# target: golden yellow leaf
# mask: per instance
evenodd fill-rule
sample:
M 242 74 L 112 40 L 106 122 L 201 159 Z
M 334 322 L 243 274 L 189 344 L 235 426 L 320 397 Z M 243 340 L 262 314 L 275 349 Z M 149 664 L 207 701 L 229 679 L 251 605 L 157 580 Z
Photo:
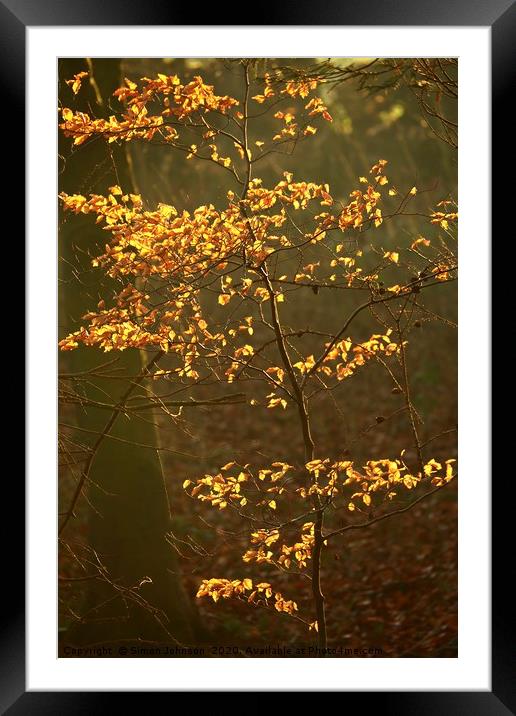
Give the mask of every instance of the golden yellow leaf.
M 427 247 L 430 245 L 431 241 L 422 237 L 418 237 L 413 243 L 412 242 L 411 249 L 415 249 L 418 245 L 422 244 Z
M 399 253 L 395 252 L 386 252 L 383 257 L 388 259 L 394 263 L 398 264 L 399 258 Z

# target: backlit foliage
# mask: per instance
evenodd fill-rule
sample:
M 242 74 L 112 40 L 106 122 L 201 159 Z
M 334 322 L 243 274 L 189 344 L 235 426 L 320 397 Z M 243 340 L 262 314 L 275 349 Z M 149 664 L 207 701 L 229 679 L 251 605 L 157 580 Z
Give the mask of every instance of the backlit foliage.
M 257 164 L 280 145 L 289 151 L 320 132 L 332 118 L 322 97 L 316 94 L 325 77 L 280 78 L 267 74 L 252 86 L 248 63 L 243 63 L 243 100 L 218 93 L 199 76 L 184 84 L 176 74 L 125 82 L 114 94 L 121 111 L 103 120 L 63 106 L 60 128 L 76 148 L 97 137 L 108 143 L 142 141 L 169 146 L 191 161 L 208 160 L 233 177 L 234 187 L 218 207 L 202 196 L 194 211 L 164 203 L 149 206 L 144 197 L 116 184 L 101 194 L 59 194 L 63 210 L 91 218 L 105 237 L 91 267 L 115 280 L 118 288 L 82 317 L 82 325 L 60 341 L 61 351 L 93 346 L 105 352 L 135 348 L 156 351 L 167 358 L 166 369 L 154 367 L 154 378 L 188 385 L 254 382 L 258 389 L 247 399 L 251 408 L 286 410 L 293 422 L 299 417 L 306 453 L 295 466 L 282 461 L 279 446 L 276 462 L 260 468 L 230 462 L 213 474 L 187 477 L 182 485 L 191 497 L 253 525 L 242 562 L 296 575 L 314 569 L 313 562 L 340 531 L 324 528 L 323 517 L 340 508 L 350 520 L 372 521 L 389 510 L 390 504 L 423 486 L 443 487 L 454 478 L 453 459 L 423 461 L 405 370 L 405 351 L 410 347 L 399 320 L 407 306 L 418 311 L 420 295 L 427 286 L 455 279 L 457 266 L 453 248 L 458 209 L 450 198 L 419 212 L 422 234 L 386 251 L 379 228 L 411 212 L 420 188 L 394 186 L 385 158 L 378 161 L 350 187 L 332 187 L 284 172 L 268 186 L 254 173 Z M 308 426 L 311 391 L 330 390 L 374 362 L 395 382 L 395 390 L 405 397 L 407 413 L 412 421 L 417 459 L 408 465 L 403 457 L 371 459 L 361 465 L 344 458 L 317 457 Z M 296 291 L 310 290 L 361 291 L 380 328 L 373 335 L 355 335 L 351 318 L 330 334 L 310 328 L 293 328 L 282 322 L 283 305 L 296 300 Z M 204 578 L 196 596 L 238 600 L 299 618 L 297 603 L 286 599 L 267 582 L 246 579 Z M 249 124 L 260 127 L 260 114 L 268 110 L 278 127 L 275 133 L 249 143 Z M 321 631 L 320 621 L 307 614 L 306 625 Z M 70 81 L 73 92 L 79 91 L 83 72 Z M 315 617 L 321 610 L 314 592 Z M 363 237 L 371 242 L 366 257 Z
M 310 504 L 314 495 L 322 499 L 325 508 L 339 509 L 342 505 L 352 512 L 361 513 L 365 520 L 371 519 L 381 507 L 388 504 L 403 492 L 413 490 L 425 481 L 441 488 L 454 478 L 453 459 L 446 460 L 444 465 L 433 459 L 424 464 L 422 472 L 412 474 L 402 458 L 371 460 L 359 467 L 349 460 L 316 459 L 299 468 L 277 461 L 267 468 L 251 469 L 250 465 L 226 464 L 215 475 L 206 475 L 196 480 L 185 479 L 183 487 L 191 496 L 221 510 L 227 509 L 236 511 L 240 517 L 256 521 L 262 519 L 269 525 L 250 533 L 248 548 L 241 557 L 244 562 L 271 566 L 281 571 L 290 571 L 295 574 L 306 569 L 311 558 L 314 542 L 314 522 L 307 522 L 298 528 L 298 539 L 292 544 L 286 543 L 288 533 L 296 528 L 296 520 L 284 520 L 277 507 L 283 503 L 291 509 L 297 502 L 300 515 L 307 511 L 302 502 Z M 203 580 L 197 596 L 211 596 L 215 602 L 221 596 L 225 598 L 241 598 L 244 593 L 252 590 L 252 582 L 249 578 L 242 581 L 219 579 Z M 262 601 L 256 598 L 255 590 L 247 600 L 258 607 Z M 276 595 L 276 599 L 283 605 L 282 595 Z M 322 538 L 327 546 L 327 536 L 323 533 Z M 313 623 L 306 620 L 307 627 Z M 290 614 L 294 611 L 283 609 Z
M 266 582 L 262 582 L 254 585 L 251 579 L 248 578 L 241 580 L 215 579 L 203 580 L 197 593 L 197 597 L 211 597 L 215 603 L 221 598 L 225 599 L 236 598 L 251 604 L 263 606 L 267 608 L 272 608 L 277 611 L 292 615 L 296 612 L 298 608 L 296 603 L 291 600 L 287 600 L 278 592 L 273 592 L 270 584 Z
M 339 241 L 339 236 L 349 228 L 358 229 L 366 224 L 382 225 L 381 210 L 377 206 L 382 194 L 370 185 L 364 190 L 351 191 L 351 200 L 338 214 L 318 211 L 313 205 L 327 207 L 335 203 L 327 185 L 293 181 L 287 172 L 285 178 L 270 190 L 263 188 L 259 179 L 251 180 L 244 200 L 236 201 L 233 192 L 229 192 L 227 208 L 217 209 L 212 205 L 201 206 L 191 213 L 162 203 L 152 211 L 144 210 L 142 196 L 123 192 L 119 186 L 110 187 L 107 196 L 60 195 L 64 208 L 77 214 L 91 214 L 109 235 L 104 252 L 92 260 L 92 265 L 105 271 L 108 276 L 127 280 L 112 307 L 90 312 L 83 317 L 89 323 L 60 342 L 62 350 L 75 349 L 79 343 L 99 347 L 106 351 L 131 347 L 155 346 L 168 353 L 175 353 L 182 363 L 176 372 L 198 378 L 202 368 L 209 370 L 212 364 L 229 363 L 225 371 L 228 382 L 251 365 L 255 348 L 249 343 L 239 346 L 237 340 L 243 333 L 248 335 L 260 309 L 256 305 L 271 300 L 278 304 L 285 300 L 284 286 L 319 282 L 352 288 L 375 287 L 380 272 L 365 272 L 358 264 L 362 251 Z M 313 355 L 293 364 L 305 376 L 316 372 L 342 381 L 378 352 L 388 356 L 398 349 L 388 330 L 385 335 L 375 335 L 365 342 L 354 342 L 350 336 L 322 347 L 322 357 L 316 361 Z M 266 260 L 281 252 L 297 251 L 305 245 L 322 241 L 328 250 L 327 262 L 301 266 L 301 270 L 277 279 L 277 290 L 271 291 L 259 273 Z M 204 289 L 217 278 L 220 282 L 219 305 L 225 308 L 229 303 L 248 304 L 253 314 L 241 319 L 225 320 L 223 329 L 216 313 L 205 315 L 201 307 L 200 297 Z M 311 227 L 301 236 L 293 236 L 288 230 L 290 211 L 306 213 L 302 225 Z M 437 280 L 445 280 L 456 267 L 451 263 L 440 261 L 431 268 Z M 276 387 L 283 382 L 284 367 L 263 366 L 271 384 Z M 395 285 L 386 290 L 397 294 L 412 293 L 414 285 Z M 146 278 L 149 293 L 137 290 L 134 281 Z M 385 163 L 380 162 L 373 169 L 376 178 L 381 177 Z M 153 304 L 150 293 L 159 294 L 159 310 Z M 242 267 L 241 255 L 245 250 L 246 262 Z M 148 282 L 153 279 L 157 280 L 156 289 Z M 392 252 L 383 258 L 394 261 Z
M 402 458 L 373 460 L 358 468 L 349 460 L 332 461 L 327 458 L 314 460 L 297 469 L 287 463 L 275 462 L 270 467 L 253 469 L 248 465 L 239 466 L 234 462 L 224 466 L 216 474 L 206 475 L 196 480 L 186 479 L 182 485 L 190 495 L 221 510 L 229 507 L 236 510 L 244 517 L 253 517 L 257 508 L 277 510 L 276 496 L 284 495 L 290 505 L 297 500 L 301 503 L 313 495 L 323 496 L 328 503 L 337 500 L 346 504 L 349 510 L 370 511 L 395 498 L 399 491 L 412 490 L 425 478 L 434 485 L 442 485 L 453 478 L 453 459 L 447 460 L 444 466 L 433 458 L 423 466 L 422 472 L 411 473 Z M 278 531 L 274 530 L 272 539 L 270 531 L 262 532 L 267 537 L 262 540 L 264 545 L 268 546 L 278 539 Z M 253 538 L 258 538 L 261 533 L 253 533 Z

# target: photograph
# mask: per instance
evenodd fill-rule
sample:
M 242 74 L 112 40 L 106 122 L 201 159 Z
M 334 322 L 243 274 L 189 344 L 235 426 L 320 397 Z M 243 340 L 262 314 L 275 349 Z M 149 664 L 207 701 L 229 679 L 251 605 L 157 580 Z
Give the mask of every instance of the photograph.
M 459 58 L 435 56 L 231 57 L 61 57 L 57 58 L 56 166 L 57 257 L 58 457 L 56 542 L 58 553 L 58 659 L 204 658 L 223 659 L 458 659 L 458 652 L 458 238 Z

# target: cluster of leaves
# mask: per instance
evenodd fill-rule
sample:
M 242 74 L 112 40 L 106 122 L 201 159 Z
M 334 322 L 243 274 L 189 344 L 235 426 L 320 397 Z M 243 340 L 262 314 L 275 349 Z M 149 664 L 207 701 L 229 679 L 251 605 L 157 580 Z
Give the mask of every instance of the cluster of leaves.
M 277 529 L 261 529 L 251 534 L 250 542 L 257 546 L 246 551 L 242 557 L 244 562 L 255 562 L 258 564 L 265 562 L 289 569 L 294 559 L 294 563 L 298 568 L 307 567 L 307 560 L 311 558 L 313 546 L 315 538 L 314 533 L 314 522 L 308 522 L 303 524 L 301 529 L 300 540 L 291 545 L 281 544 L 280 553 L 276 558 L 271 550 L 266 549 L 280 539 L 280 531 Z
M 252 335 L 252 323 L 263 312 L 259 304 L 271 300 L 279 304 L 285 300 L 284 287 L 314 283 L 321 264 L 308 264 L 290 276 L 284 274 L 275 279 L 280 288 L 272 292 L 259 272 L 266 259 L 284 251 L 296 252 L 306 244 L 323 242 L 329 232 L 359 229 L 367 220 L 378 226 L 381 222 L 381 211 L 377 206 L 381 193 L 369 185 L 366 191 L 353 190 L 350 202 L 336 215 L 325 212 L 313 216 L 308 207 L 315 201 L 319 205 L 335 204 L 327 185 L 293 181 L 287 172 L 285 178 L 270 190 L 264 189 L 259 179 L 251 180 L 245 199 L 239 202 L 229 192 L 227 208 L 218 211 L 213 205 L 200 206 L 192 213 L 162 203 L 153 211 L 144 210 L 142 196 L 123 192 L 119 186 L 112 186 L 107 196 L 60 195 L 64 208 L 75 213 L 92 215 L 112 237 L 104 252 L 92 260 L 92 266 L 100 268 L 113 278 L 133 279 L 115 297 L 114 306 L 89 312 L 84 317 L 89 323 L 63 339 L 59 345 L 64 351 L 76 348 L 80 343 L 101 348 L 106 351 L 131 347 L 158 347 L 179 357 L 178 375 L 197 379 L 200 375 L 197 363 L 202 359 L 206 369 L 228 363 L 225 373 L 227 382 L 232 382 L 242 368 L 249 369 L 256 353 L 255 347 L 248 343 L 227 349 L 243 333 Z M 294 364 L 301 373 L 311 374 L 315 365 L 318 372 L 342 380 L 379 351 L 388 356 L 398 349 L 386 332 L 385 336 L 373 335 L 367 342 L 354 344 L 352 359 L 346 360 L 353 341 L 348 337 L 323 348 L 323 359 L 316 361 L 313 355 Z M 342 255 L 344 244 L 328 240 L 325 245 L 330 255 L 327 282 L 354 287 L 371 286 L 378 280 L 379 272 L 365 273 L 356 264 L 362 253 L 360 248 Z M 219 305 L 226 306 L 236 298 L 250 307 L 254 314 L 220 323 L 213 314 L 207 315 L 201 308 L 201 292 L 209 290 L 216 280 L 220 280 Z M 278 234 L 291 219 L 288 209 L 307 213 L 303 223 L 312 222 L 312 226 L 297 240 L 286 232 Z M 274 388 L 283 382 L 284 368 L 266 364 L 262 369 Z M 433 264 L 429 275 L 445 281 L 454 267 L 443 261 Z M 374 180 L 385 179 L 383 161 L 373 167 Z M 412 291 L 412 287 L 395 284 L 386 290 L 396 294 Z M 382 253 L 389 263 L 398 263 L 398 253 Z M 134 281 L 145 279 L 148 291 L 137 290 Z M 272 396 L 268 407 L 273 407 L 282 400 Z M 330 363 L 336 360 L 340 362 L 333 368 Z M 247 262 L 242 266 L 242 251 Z
M 246 117 L 240 109 L 240 101 L 228 95 L 220 96 L 215 94 L 213 86 L 206 84 L 200 76 L 196 76 L 190 83 L 183 84 L 177 75 L 158 74 L 156 78 L 142 78 L 139 84 L 126 78 L 125 84 L 113 93 L 126 109 L 120 116 L 113 114 L 107 120 L 94 118 L 83 112 L 75 112 L 67 107 L 61 108 L 62 122 L 59 126 L 67 137 L 71 137 L 76 147 L 99 135 L 108 142 L 129 141 L 140 139 L 148 141 L 157 140 L 185 151 L 188 159 L 197 157 L 210 160 L 228 169 L 233 165 L 235 157 L 252 160 L 252 149 L 229 129 L 226 122 L 222 128 L 208 121 L 206 115 L 226 117 L 232 126 L 238 129 Z M 300 140 L 314 135 L 318 130 L 308 122 L 320 117 L 331 122 L 332 118 L 326 106 L 320 97 L 314 97 L 301 106 L 301 115 L 297 120 L 292 112 L 277 111 L 273 116 L 284 125 L 268 142 L 258 139 L 254 143 L 259 155 L 263 156 L 269 146 L 280 143 Z M 318 85 L 318 80 L 302 81 L 288 81 L 279 92 L 281 98 L 300 98 L 304 100 Z M 200 141 L 196 143 L 185 143 L 180 136 L 180 129 L 199 129 Z M 266 77 L 264 95 L 256 95 L 251 99 L 260 104 L 276 96 Z M 226 145 L 236 154 L 234 158 L 220 155 L 216 140 L 229 140 Z M 75 95 L 80 90 L 82 78 L 88 73 L 79 73 L 70 83 Z
M 107 120 L 93 118 L 82 112 L 74 112 L 68 108 L 63 108 L 61 112 L 63 123 L 59 125 L 66 137 L 74 137 L 74 145 L 78 146 L 95 136 L 101 135 L 109 142 L 139 139 L 152 140 L 158 131 L 165 141 L 175 141 L 177 133 L 173 126 L 165 126 L 165 117 L 176 117 L 181 120 L 197 112 L 215 111 L 225 114 L 231 107 L 238 105 L 238 101 L 228 96 L 220 97 L 214 94 L 213 87 L 204 84 L 200 76 L 183 86 L 177 76 L 158 75 L 156 79 L 143 78 L 141 87 L 126 78 L 126 86 L 115 90 L 115 96 L 127 105 L 127 110 L 120 119 L 113 115 Z M 161 101 L 163 108 L 159 114 L 149 114 L 147 104 L 157 99 Z M 80 77 L 76 76 L 73 88 L 80 89 Z
M 454 478 L 453 459 L 448 459 L 442 464 L 433 458 L 424 465 L 422 472 L 411 473 L 402 456 L 397 459 L 368 460 L 359 470 L 351 460 L 314 459 L 298 470 L 288 463 L 277 461 L 267 468 L 252 470 L 249 465 L 238 465 L 234 462 L 226 464 L 216 474 L 204 476 L 196 480 L 186 479 L 182 486 L 190 496 L 221 510 L 231 508 L 242 517 L 264 525 L 250 534 L 248 547 L 242 556 L 243 562 L 270 565 L 283 572 L 287 570 L 294 573 L 304 570 L 312 556 L 314 541 L 314 521 L 305 522 L 300 529 L 299 539 L 293 544 L 282 543 L 285 534 L 295 528 L 300 516 L 274 520 L 272 511 L 278 511 L 280 504 L 277 498 L 282 495 L 290 515 L 295 504 L 299 503 L 301 517 L 307 513 L 303 501 L 311 501 L 314 495 L 324 499 L 326 508 L 339 509 L 342 505 L 352 512 L 362 513 L 369 520 L 382 508 L 404 491 L 411 491 L 426 480 L 435 487 L 442 487 Z M 249 584 L 248 592 L 252 587 L 251 580 L 231 582 L 226 579 L 203 580 L 198 596 L 212 596 L 216 602 L 219 596 L 239 598 Z M 307 486 L 295 486 L 304 481 Z M 248 601 L 259 604 L 254 598 Z
M 212 578 L 208 580 L 203 580 L 197 592 L 197 597 L 211 597 L 215 603 L 221 598 L 226 599 L 234 598 L 242 600 L 250 604 L 267 608 L 273 608 L 277 611 L 293 616 L 298 609 L 296 602 L 284 598 L 280 592 L 273 592 L 271 585 L 265 581 L 253 585 L 252 579 L 234 580 Z
M 453 459 L 445 460 L 444 465 L 433 458 L 423 465 L 422 471 L 411 473 L 402 457 L 395 459 L 368 460 L 359 470 L 351 460 L 316 459 L 297 469 L 285 462 L 277 461 L 267 468 L 252 469 L 249 464 L 240 466 L 233 462 L 227 464 L 213 475 L 207 474 L 195 480 L 186 479 L 182 485 L 189 495 L 222 510 L 228 507 L 235 509 L 244 517 L 256 518 L 255 508 L 277 509 L 276 496 L 287 494 L 289 507 L 299 498 L 305 500 L 313 495 L 320 495 L 333 502 L 339 497 L 350 511 L 371 511 L 397 496 L 396 490 L 411 490 L 426 478 L 433 485 L 441 486 L 453 479 Z M 266 547 L 276 540 L 262 542 Z M 297 486 L 303 481 L 309 486 Z M 269 532 L 266 539 L 270 540 Z M 359 503 L 354 502 L 359 497 Z

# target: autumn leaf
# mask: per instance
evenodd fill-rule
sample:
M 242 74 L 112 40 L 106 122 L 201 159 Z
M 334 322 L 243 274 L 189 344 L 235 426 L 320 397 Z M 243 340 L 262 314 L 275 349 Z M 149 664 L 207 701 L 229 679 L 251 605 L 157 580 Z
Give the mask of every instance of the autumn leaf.
M 81 87 L 82 81 L 85 77 L 87 77 L 89 73 L 85 71 L 82 71 L 74 75 L 73 79 L 65 80 L 66 84 L 70 86 L 74 94 L 77 95 Z

